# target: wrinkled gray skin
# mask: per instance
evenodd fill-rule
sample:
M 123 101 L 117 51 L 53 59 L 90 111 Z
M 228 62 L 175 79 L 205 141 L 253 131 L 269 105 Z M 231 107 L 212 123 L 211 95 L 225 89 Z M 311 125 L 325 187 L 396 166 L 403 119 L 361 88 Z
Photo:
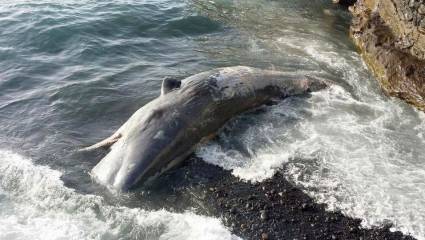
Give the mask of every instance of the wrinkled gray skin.
M 110 137 L 99 143 L 85 149 L 87 150 L 112 145 L 111 150 L 91 171 L 91 175 L 100 183 L 118 191 L 128 190 L 137 183 L 146 181 L 151 178 L 183 161 L 194 149 L 198 143 L 209 138 L 218 132 L 225 123 L 233 117 L 247 110 L 254 108 L 273 100 L 305 93 L 322 89 L 329 85 L 326 81 L 282 72 L 258 69 L 249 67 L 239 66 L 216 69 L 191 76 L 179 82 L 172 79 L 164 79 L 162 94 L 138 110 Z

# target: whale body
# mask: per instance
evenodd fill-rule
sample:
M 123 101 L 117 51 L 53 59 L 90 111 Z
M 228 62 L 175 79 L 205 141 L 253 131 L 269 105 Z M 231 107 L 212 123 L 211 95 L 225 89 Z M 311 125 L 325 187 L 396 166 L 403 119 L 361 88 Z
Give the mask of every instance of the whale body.
M 214 136 L 230 119 L 246 111 L 260 106 L 268 102 L 292 96 L 300 95 L 325 88 L 329 85 L 328 81 L 309 76 L 301 76 L 297 74 L 266 70 L 243 66 L 237 66 L 214 69 L 191 76 L 180 81 L 175 79 L 169 78 L 164 79 L 160 96 L 145 105 L 138 110 L 110 137 L 84 150 L 89 150 L 106 146 L 111 146 L 110 152 L 93 168 L 90 174 L 99 183 L 118 191 L 129 190 L 138 183 L 144 182 L 179 164 L 193 152 L 197 144 Z

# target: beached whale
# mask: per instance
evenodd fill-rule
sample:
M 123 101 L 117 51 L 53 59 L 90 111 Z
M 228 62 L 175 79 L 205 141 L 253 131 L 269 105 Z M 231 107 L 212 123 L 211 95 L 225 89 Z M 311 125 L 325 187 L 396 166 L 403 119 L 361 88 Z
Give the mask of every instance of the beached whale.
M 169 77 L 163 80 L 161 95 L 138 110 L 110 137 L 83 150 L 90 150 L 100 147 L 111 146 L 110 152 L 92 169 L 91 174 L 96 181 L 113 189 L 121 191 L 129 189 L 139 182 L 143 182 L 178 164 L 191 154 L 199 143 L 214 136 L 228 120 L 241 113 L 277 99 L 303 94 L 325 88 L 329 85 L 327 81 L 312 77 L 242 66 L 215 69 L 194 75 L 180 81 Z

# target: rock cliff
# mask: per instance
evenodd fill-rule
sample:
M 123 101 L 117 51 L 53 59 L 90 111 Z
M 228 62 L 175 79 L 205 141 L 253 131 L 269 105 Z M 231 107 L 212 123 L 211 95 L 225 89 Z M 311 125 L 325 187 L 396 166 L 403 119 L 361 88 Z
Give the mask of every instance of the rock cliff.
M 414 105 L 425 112 L 425 0 L 358 0 L 350 9 L 353 15 L 353 19 L 350 32 L 363 57 L 376 76 L 381 86 L 386 93 L 392 96 L 396 96 Z

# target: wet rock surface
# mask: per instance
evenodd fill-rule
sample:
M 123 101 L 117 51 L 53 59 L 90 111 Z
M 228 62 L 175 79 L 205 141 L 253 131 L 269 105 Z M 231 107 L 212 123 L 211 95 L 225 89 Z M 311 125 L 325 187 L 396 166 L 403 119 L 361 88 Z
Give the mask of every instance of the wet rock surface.
M 224 224 L 236 234 L 244 239 L 329 239 L 415 239 L 400 232 L 390 232 L 391 224 L 366 230 L 360 226 L 361 220 L 348 217 L 339 212 L 325 211 L 325 204 L 316 204 L 313 199 L 285 179 L 282 173 L 278 173 L 272 178 L 260 183 L 251 183 L 242 181 L 232 175 L 230 171 L 226 171 L 219 167 L 208 164 L 195 157 L 190 157 L 183 166 L 162 176 L 149 187 L 143 190 L 145 200 L 158 208 L 170 208 L 174 211 L 184 211 L 196 205 L 195 210 L 199 213 L 221 218 Z M 169 206 L 164 206 L 164 196 L 161 192 L 165 193 L 169 192 L 174 193 L 166 198 L 171 200 Z M 158 198 L 162 198 L 159 202 Z
M 358 0 L 356 4 L 349 8 L 353 15 L 353 19 L 350 31 L 353 38 L 367 64 L 375 74 L 385 92 L 389 95 L 398 97 L 414 105 L 425 112 L 425 0 Z

